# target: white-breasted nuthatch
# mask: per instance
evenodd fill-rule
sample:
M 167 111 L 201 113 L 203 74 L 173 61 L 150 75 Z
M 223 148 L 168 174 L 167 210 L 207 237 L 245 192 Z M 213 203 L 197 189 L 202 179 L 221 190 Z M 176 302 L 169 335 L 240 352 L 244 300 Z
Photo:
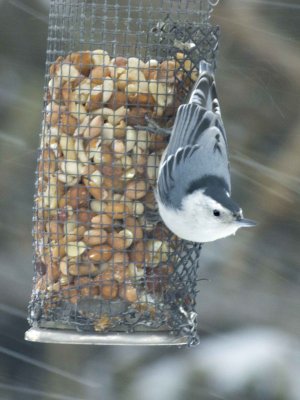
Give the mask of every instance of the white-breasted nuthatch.
M 255 222 L 244 218 L 240 207 L 230 198 L 231 188 L 226 133 L 222 121 L 212 65 L 204 61 L 200 61 L 199 77 L 193 89 L 188 103 L 180 106 L 177 112 L 169 143 L 163 156 L 159 169 L 156 191 L 156 195 L 160 216 L 168 228 L 179 237 L 186 240 L 202 243 L 213 241 L 236 233 L 239 228 L 254 226 Z

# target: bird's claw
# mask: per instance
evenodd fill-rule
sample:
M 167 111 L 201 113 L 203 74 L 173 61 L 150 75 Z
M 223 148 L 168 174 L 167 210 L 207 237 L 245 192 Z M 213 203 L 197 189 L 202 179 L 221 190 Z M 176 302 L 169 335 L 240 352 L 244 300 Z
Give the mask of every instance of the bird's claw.
M 158 223 L 162 222 L 162 220 L 158 211 L 158 209 L 153 209 L 155 210 L 150 209 L 146 209 L 145 212 L 145 220 L 149 223 L 153 225 L 157 225 Z
M 139 130 L 143 130 L 156 134 L 169 137 L 171 135 L 172 129 L 173 128 L 163 128 L 158 125 L 154 120 L 150 118 L 146 115 L 145 118 L 147 125 L 145 126 L 136 125 L 135 128 L 135 129 Z

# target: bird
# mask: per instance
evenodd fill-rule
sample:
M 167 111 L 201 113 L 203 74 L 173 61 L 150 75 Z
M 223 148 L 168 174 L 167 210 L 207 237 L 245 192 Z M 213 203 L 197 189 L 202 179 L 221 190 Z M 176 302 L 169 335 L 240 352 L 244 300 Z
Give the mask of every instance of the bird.
M 179 106 L 171 132 L 169 142 L 160 162 L 155 192 L 160 217 L 169 230 L 182 239 L 194 242 L 203 243 L 215 241 L 235 234 L 240 227 L 251 227 L 257 225 L 254 221 L 244 218 L 242 209 L 231 197 L 231 182 L 227 138 L 221 115 L 220 106 L 217 94 L 213 65 L 203 59 L 199 66 L 199 76 L 191 92 L 188 102 Z

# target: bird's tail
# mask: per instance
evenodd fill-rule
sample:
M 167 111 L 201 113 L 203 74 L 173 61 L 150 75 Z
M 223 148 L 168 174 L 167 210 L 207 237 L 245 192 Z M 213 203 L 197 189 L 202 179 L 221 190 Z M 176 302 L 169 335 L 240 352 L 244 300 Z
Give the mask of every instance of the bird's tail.
M 189 100 L 189 103 L 195 103 L 220 115 L 220 108 L 216 90 L 213 65 L 204 60 L 201 60 L 199 68 L 199 77 L 194 87 Z
M 201 76 L 204 72 L 208 72 L 211 76 L 212 75 L 214 74 L 214 70 L 212 64 L 207 62 L 208 61 L 202 60 L 200 62 L 199 68 L 199 72 Z

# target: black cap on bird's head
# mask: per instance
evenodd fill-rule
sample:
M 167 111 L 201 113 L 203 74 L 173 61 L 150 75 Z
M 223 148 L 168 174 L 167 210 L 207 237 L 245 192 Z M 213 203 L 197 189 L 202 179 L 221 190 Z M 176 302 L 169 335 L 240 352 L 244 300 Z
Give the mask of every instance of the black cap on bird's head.
M 215 177 L 211 177 L 207 183 L 207 186 L 203 187 L 205 195 L 210 197 L 218 203 L 223 207 L 232 212 L 233 215 L 237 215 L 240 213 L 241 209 L 239 205 L 231 199 L 229 193 L 229 189 L 225 183 L 223 179 Z
M 217 203 L 222 207 L 230 212 L 240 227 L 250 227 L 256 225 L 255 221 L 243 218 L 242 210 L 236 202 L 232 200 L 229 193 L 230 189 L 226 183 L 225 180 L 219 177 L 211 175 L 207 175 L 196 182 L 195 182 L 189 187 L 188 192 L 190 194 L 199 189 L 203 189 L 203 194 L 213 200 Z

